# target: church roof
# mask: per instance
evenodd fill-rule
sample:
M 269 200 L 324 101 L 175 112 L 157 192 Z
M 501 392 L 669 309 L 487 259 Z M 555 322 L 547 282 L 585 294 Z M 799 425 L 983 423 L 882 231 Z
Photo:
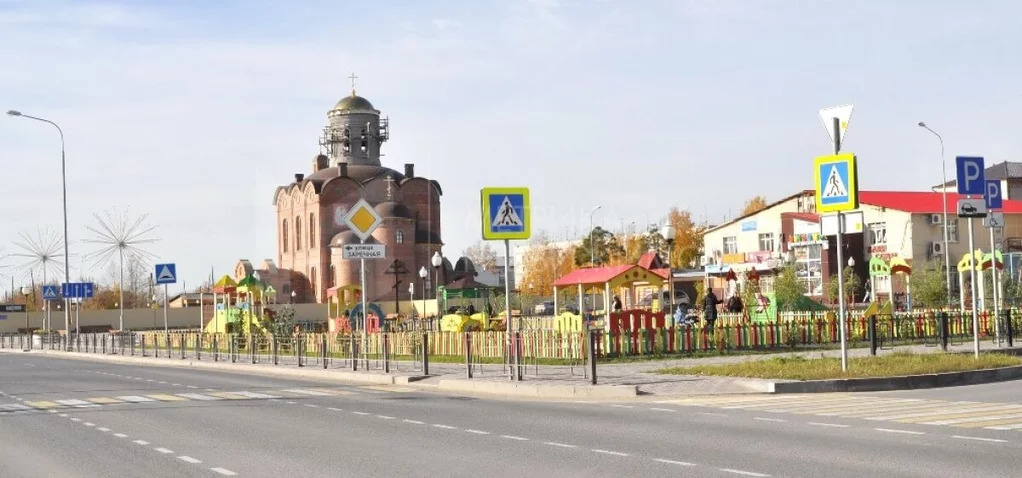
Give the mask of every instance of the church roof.
M 379 215 L 384 218 L 411 218 L 412 216 L 411 211 L 404 205 L 395 201 L 387 201 L 379 204 L 374 208 Z
M 351 231 L 346 229 L 333 236 L 330 242 L 330 247 L 340 247 L 347 244 L 359 244 L 363 242 Z M 369 237 L 365 242 L 365 244 L 376 244 L 377 242 L 373 237 Z
M 404 180 L 404 176 L 400 173 L 392 169 L 386 167 L 370 165 L 349 164 L 347 168 L 348 172 L 348 177 L 362 184 L 367 183 L 376 178 L 387 176 L 391 176 L 399 183 Z M 340 176 L 340 168 L 335 166 L 317 171 L 306 177 L 307 180 L 316 181 L 322 183 Z
M 376 111 L 372 104 L 365 98 L 355 95 L 353 91 L 350 96 L 345 97 L 338 101 L 332 111 L 338 111 L 367 110 Z

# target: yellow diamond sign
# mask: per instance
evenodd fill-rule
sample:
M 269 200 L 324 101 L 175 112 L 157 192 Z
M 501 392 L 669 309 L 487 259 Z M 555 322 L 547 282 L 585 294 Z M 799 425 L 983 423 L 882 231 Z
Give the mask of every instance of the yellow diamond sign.
M 372 206 L 364 199 L 360 199 L 348 212 L 343 219 L 344 224 L 363 241 L 369 238 L 374 230 L 378 227 L 382 219 Z

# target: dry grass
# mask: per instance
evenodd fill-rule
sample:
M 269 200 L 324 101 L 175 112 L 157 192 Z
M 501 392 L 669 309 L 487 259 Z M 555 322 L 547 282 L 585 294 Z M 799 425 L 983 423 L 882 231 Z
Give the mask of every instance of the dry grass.
M 954 354 L 944 353 L 922 354 L 897 353 L 885 356 L 853 358 L 849 361 L 848 373 L 841 372 L 840 358 L 820 358 L 786 357 L 732 364 L 664 368 L 655 373 L 687 375 L 706 375 L 774 379 L 813 380 L 841 378 L 858 378 L 929 374 L 995 368 L 1022 365 L 1022 360 L 1018 357 L 993 353 L 981 354 L 978 360 L 971 354 Z

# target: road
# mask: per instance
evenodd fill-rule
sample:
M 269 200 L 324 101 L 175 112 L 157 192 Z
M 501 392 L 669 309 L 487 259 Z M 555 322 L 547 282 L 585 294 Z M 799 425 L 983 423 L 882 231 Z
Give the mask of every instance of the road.
M 849 408 L 868 410 L 884 400 L 922 400 L 902 391 L 896 394 L 722 397 L 717 403 L 698 403 L 698 399 L 653 399 L 608 403 L 512 401 L 450 396 L 393 386 L 371 387 L 216 372 L 62 359 L 50 356 L 0 353 L 0 477 L 216 476 L 496 476 L 688 476 L 711 477 L 766 476 L 892 476 L 896 477 L 1019 476 L 1022 465 L 1022 432 L 1015 430 L 960 429 L 912 423 L 890 423 L 815 414 L 814 410 Z M 773 407 L 724 408 L 728 401 L 754 403 L 788 399 L 787 411 Z M 991 398 L 1008 399 L 1015 384 L 999 384 L 983 389 Z M 928 391 L 936 402 L 945 391 Z M 968 395 L 968 386 L 952 392 Z

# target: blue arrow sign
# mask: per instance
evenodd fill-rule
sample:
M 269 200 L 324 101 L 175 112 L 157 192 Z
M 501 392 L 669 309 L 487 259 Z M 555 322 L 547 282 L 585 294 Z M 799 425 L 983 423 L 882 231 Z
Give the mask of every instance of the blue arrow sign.
M 86 298 L 92 298 L 93 296 L 93 287 L 94 289 L 93 283 L 84 283 L 82 284 L 83 292 L 83 297 Z
M 71 298 L 71 293 L 70 284 L 68 283 L 62 283 L 61 286 L 61 296 L 67 298 Z

